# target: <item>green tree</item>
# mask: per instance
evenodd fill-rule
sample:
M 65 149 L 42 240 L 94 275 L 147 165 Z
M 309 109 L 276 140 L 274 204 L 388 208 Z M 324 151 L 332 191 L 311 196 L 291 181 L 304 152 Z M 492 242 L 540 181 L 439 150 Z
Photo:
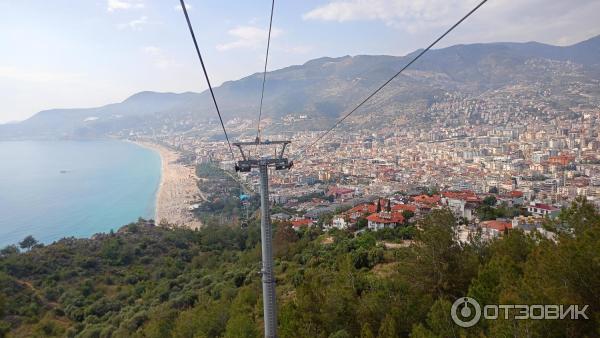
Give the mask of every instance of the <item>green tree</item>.
M 253 320 L 247 313 L 243 314 L 239 313 L 230 318 L 227 324 L 224 338 L 250 338 L 259 337 L 259 333 Z
M 469 296 L 475 299 L 482 304 L 497 304 L 500 298 L 500 294 L 505 290 L 517 287 L 514 283 L 522 277 L 518 263 L 505 256 L 494 256 L 492 260 L 479 270 L 478 275 L 471 284 L 469 290 Z
M 496 197 L 492 195 L 493 196 L 488 196 L 484 198 L 483 203 L 488 206 L 495 206 L 497 202 L 497 201 Z
M 366 323 L 362 325 L 360 338 L 375 338 L 375 337 L 372 331 L 371 327 L 369 323 Z
M 206 295 L 201 295 L 196 306 L 188 310 L 184 311 L 180 314 L 175 322 L 173 333 L 173 337 L 179 338 L 192 337 L 199 334 L 208 337 L 219 337 L 224 335 L 229 317 L 229 309 L 232 303 L 227 300 L 227 293 L 224 289 L 219 296 L 222 298 L 216 301 L 210 298 Z
M 459 337 L 459 328 L 453 321 L 451 317 L 451 311 L 452 303 L 444 298 L 440 298 L 434 303 L 429 312 L 427 318 L 427 325 L 434 334 L 438 337 Z
M 403 218 L 404 216 L 405 222 L 407 222 L 416 215 L 415 214 L 415 213 L 410 210 L 403 210 L 402 213 Z
M 419 292 L 431 293 L 436 297 L 445 296 L 451 298 L 463 296 L 466 294 L 470 281 L 476 274 L 479 262 L 477 256 L 472 248 L 459 242 L 454 229 L 455 219 L 451 211 L 447 209 L 434 211 L 421 222 L 421 230 L 417 232 L 415 238 L 420 244 L 411 247 L 410 255 L 401 267 L 401 269 Z
M 24 238 L 20 243 L 19 241 L 19 245 L 21 249 L 29 250 L 33 247 L 38 244 L 38 242 L 33 236 L 29 235 L 28 236 Z
M 5 297 L 3 293 L 0 293 L 0 318 L 2 318 L 4 316 L 5 312 L 6 301 Z
M 42 319 L 34 328 L 35 335 L 38 337 L 51 337 L 62 336 L 65 330 L 54 321 L 47 319 Z
M 430 197 L 431 196 L 439 194 L 439 188 L 436 186 L 432 186 L 427 189 L 427 193 Z
M 559 224 L 568 226 L 568 227 L 573 229 L 577 233 L 581 233 L 590 228 L 595 227 L 600 227 L 600 213 L 585 197 L 581 196 L 575 199 L 570 207 L 561 211 L 559 218 Z
M 291 249 L 292 244 L 298 241 L 298 235 L 295 230 L 290 226 L 292 225 L 287 223 L 283 223 L 278 225 L 273 237 L 274 253 L 275 256 L 279 257 L 289 254 Z
M 19 248 L 15 245 L 9 245 L 0 250 L 0 257 L 3 257 L 18 254 L 19 252 Z
M 393 317 L 388 314 L 385 317 L 381 323 L 378 333 L 378 338 L 397 338 L 398 336 L 396 328 L 396 323 Z
M 282 338 L 346 336 L 355 337 L 391 336 L 400 337 L 476 337 L 519 336 L 552 338 L 598 336 L 600 305 L 600 217 L 588 201 L 579 198 L 552 223 L 558 231 L 553 236 L 514 229 L 491 241 L 475 233 L 468 244 L 457 241 L 454 217 L 448 209 L 434 211 L 413 226 L 355 236 L 343 231 L 330 232 L 333 242 L 324 242 L 319 230 L 311 228 L 297 234 L 284 229 L 275 237 L 290 249 L 276 261 L 279 310 L 279 331 Z M 259 336 L 262 329 L 259 268 L 260 256 L 260 229 L 252 221 L 247 230 L 224 226 L 209 226 L 197 231 L 136 225 L 92 240 L 66 239 L 47 246 L 36 246 L 33 252 L 22 252 L 15 246 L 0 252 L 0 335 L 107 337 L 159 337 L 194 338 Z M 482 321 L 475 327 L 465 330 L 455 327 L 448 317 L 451 301 L 466 294 L 485 304 L 587 304 L 589 320 L 526 321 L 506 320 Z M 376 243 L 382 240 L 395 240 L 405 235 L 404 228 L 415 241 L 410 247 L 384 249 Z M 510 213 L 512 209 L 498 206 L 499 212 Z
M 551 240 L 542 240 L 535 248 L 524 263 L 522 285 L 517 300 L 528 304 L 589 304 L 589 314 L 600 314 L 600 249 L 600 222 L 596 213 L 589 208 L 583 200 L 578 200 L 565 212 L 575 231 L 575 236 L 568 233 L 559 235 L 556 242 Z M 597 330 L 600 325 L 600 316 L 594 315 L 588 320 L 544 321 L 534 321 L 521 330 L 527 329 L 542 335 L 548 336 L 547 332 L 552 332 L 554 336 L 594 336 L 598 334 Z M 515 295 L 508 294 L 503 296 L 515 298 Z M 580 215 L 581 219 L 573 215 Z
M 368 226 L 368 220 L 366 218 L 362 217 L 360 217 L 357 221 L 357 227 L 358 229 L 362 229 Z
M 329 335 L 329 338 L 351 338 L 351 335 L 344 329 L 343 329 Z
M 417 323 L 412 329 L 410 336 L 412 338 L 437 338 L 437 334 L 436 336 L 432 331 L 425 327 L 426 326 L 422 323 Z
M 143 337 L 154 338 L 170 337 L 173 329 L 175 325 L 175 320 L 177 317 L 177 313 L 176 311 L 164 308 L 157 308 L 150 317 L 148 324 L 144 327 L 143 332 Z
M 416 232 L 416 228 L 414 226 L 410 225 L 407 226 L 398 228 L 398 235 L 401 239 L 406 240 L 414 238 Z

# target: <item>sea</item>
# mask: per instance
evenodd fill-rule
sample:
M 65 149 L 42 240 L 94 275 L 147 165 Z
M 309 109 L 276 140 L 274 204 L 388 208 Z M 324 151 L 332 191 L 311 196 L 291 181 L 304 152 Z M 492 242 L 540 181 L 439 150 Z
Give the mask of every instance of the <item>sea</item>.
M 161 161 L 158 153 L 130 142 L 111 140 L 96 141 L 32 141 L 0 142 L 0 248 L 17 243 L 30 234 L 41 243 L 47 244 L 65 237 L 89 237 L 97 233 L 114 230 L 139 218 L 154 218 L 156 197 L 161 175 Z

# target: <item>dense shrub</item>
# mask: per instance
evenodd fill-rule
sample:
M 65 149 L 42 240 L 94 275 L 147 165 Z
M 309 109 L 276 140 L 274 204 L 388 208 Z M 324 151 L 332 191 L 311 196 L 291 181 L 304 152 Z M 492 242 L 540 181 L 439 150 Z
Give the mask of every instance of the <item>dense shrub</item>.
M 578 201 L 573 207 L 563 211 L 559 220 L 547 226 L 558 232 L 555 240 L 514 230 L 491 242 L 473 241 L 470 245 L 456 241 L 455 218 L 446 210 L 434 211 L 417 226 L 355 236 L 339 230 L 326 235 L 315 229 L 292 233 L 285 228 L 277 228 L 275 241 L 278 249 L 275 265 L 279 314 L 280 337 L 395 337 L 399 336 L 434 337 L 456 336 L 475 337 L 504 335 L 517 336 L 595 336 L 600 318 L 591 316 L 589 321 L 548 322 L 512 321 L 485 322 L 466 330 L 451 325 L 448 308 L 456 298 L 468 295 L 487 303 L 500 303 L 507 300 L 522 303 L 556 303 L 589 304 L 589 313 L 598 313 L 600 288 L 600 215 L 584 201 Z M 65 239 L 44 247 L 36 246 L 22 252 L 12 246 L 0 251 L 0 335 L 90 337 L 258 337 L 262 334 L 262 306 L 258 226 L 252 221 L 249 228 L 208 226 L 200 231 L 150 227 L 141 222 L 96 239 Z M 399 242 L 408 236 L 414 240 L 413 246 L 387 250 L 380 241 Z

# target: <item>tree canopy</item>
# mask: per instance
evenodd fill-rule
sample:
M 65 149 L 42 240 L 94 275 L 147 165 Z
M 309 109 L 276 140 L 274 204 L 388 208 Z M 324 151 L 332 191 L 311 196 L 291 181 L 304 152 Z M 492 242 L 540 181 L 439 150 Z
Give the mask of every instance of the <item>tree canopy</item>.
M 410 229 L 412 241 L 396 247 L 383 245 L 387 240 L 402 243 L 407 231 L 366 232 L 356 237 L 346 231 L 333 231 L 326 235 L 313 228 L 297 232 L 284 223 L 275 226 L 274 232 L 279 332 L 280 337 L 494 337 L 499 336 L 570 337 L 597 336 L 600 319 L 600 215 L 587 201 L 579 199 L 548 227 L 558 229 L 553 240 L 539 234 L 513 230 L 489 242 L 474 237 L 468 244 L 457 241 L 454 216 L 447 210 L 435 210 Z M 261 337 L 263 332 L 260 269 L 260 231 L 254 219 L 246 230 L 235 226 L 208 226 L 198 231 L 149 226 L 141 220 L 114 233 L 97 235 L 94 239 L 64 239 L 44 247 L 28 240 L 21 248 L 7 247 L 0 252 L 0 336 L 135 337 Z M 483 304 L 587 304 L 590 320 L 517 320 L 513 317 L 493 321 L 485 320 L 466 330 L 452 323 L 449 310 L 454 300 L 465 296 L 473 297 Z

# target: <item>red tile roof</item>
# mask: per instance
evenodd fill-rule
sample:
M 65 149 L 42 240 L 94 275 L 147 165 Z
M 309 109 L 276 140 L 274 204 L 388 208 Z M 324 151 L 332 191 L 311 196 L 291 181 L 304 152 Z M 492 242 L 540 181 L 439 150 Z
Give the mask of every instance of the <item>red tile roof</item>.
M 362 203 L 357 205 L 348 211 L 349 214 L 358 213 L 375 213 L 378 207 L 374 204 L 368 203 Z
M 399 212 L 406 210 L 413 212 L 416 212 L 417 208 L 417 206 L 409 204 L 397 204 L 392 206 L 392 211 L 401 211 Z
M 292 225 L 292 227 L 296 228 L 296 229 L 301 227 L 304 226 L 308 226 L 312 224 L 312 221 L 309 219 L 299 219 L 291 221 Z
M 548 160 L 548 162 L 552 164 L 567 165 L 575 160 L 575 156 L 571 155 L 563 154 L 562 155 L 550 157 Z
M 533 206 L 536 208 L 551 211 L 559 210 L 559 209 L 553 206 L 546 204 L 537 203 Z
M 429 195 L 419 195 L 414 197 L 413 196 L 413 200 L 418 203 L 432 204 L 436 204 L 440 202 L 441 198 L 439 195 L 427 196 Z
M 506 229 L 510 229 L 512 228 L 512 224 L 513 223 L 509 222 L 494 220 L 489 220 L 491 221 L 487 221 L 481 222 L 481 226 L 485 228 L 494 229 L 499 231 L 502 232 Z
M 514 198 L 523 197 L 524 195 L 524 193 L 520 191 L 515 190 L 510 192 L 510 196 Z
M 472 202 L 476 202 L 480 201 L 480 200 L 474 192 L 466 190 L 467 191 L 454 192 L 450 191 L 446 192 L 443 192 L 442 195 L 447 198 L 454 199 L 462 200 Z
M 387 223 L 387 224 L 391 223 L 395 223 L 399 224 L 404 222 L 404 217 L 400 214 L 402 213 L 394 212 L 390 213 L 386 212 L 382 212 L 378 213 L 374 213 L 368 216 L 366 220 L 377 223 Z

